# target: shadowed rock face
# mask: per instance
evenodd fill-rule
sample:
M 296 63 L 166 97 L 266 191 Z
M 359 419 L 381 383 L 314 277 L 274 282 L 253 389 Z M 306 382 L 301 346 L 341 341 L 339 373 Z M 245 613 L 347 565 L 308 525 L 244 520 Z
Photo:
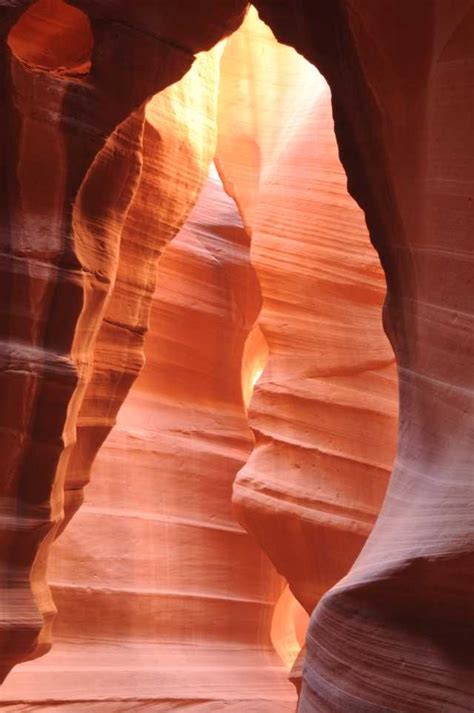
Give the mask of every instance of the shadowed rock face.
M 44 653 L 50 645 L 54 608 L 47 582 L 51 583 L 58 608 L 56 649 L 43 660 L 20 666 L 8 679 L 1 694 L 7 710 L 81 710 L 162 710 L 282 712 L 294 710 L 295 701 L 270 643 L 273 609 L 280 625 L 293 602 L 280 595 L 284 583 L 231 515 L 232 480 L 237 513 L 309 612 L 320 599 L 310 622 L 304 665 L 299 655 L 292 676 L 303 670 L 300 713 L 458 713 L 471 710 L 473 567 L 472 287 L 474 14 L 470 0 L 424 0 L 409 4 L 393 0 L 257 0 L 257 9 L 285 48 L 251 15 L 224 48 L 192 59 L 241 25 L 245 2 L 59 1 L 9 2 L 0 5 L 1 170 L 0 462 L 2 467 L 0 668 L 3 676 L 17 663 Z M 328 89 L 311 65 L 317 67 L 329 83 L 339 156 L 347 175 L 349 192 L 361 208 L 388 280 L 383 322 L 395 353 L 400 391 L 399 440 L 393 475 L 375 528 L 393 455 L 396 402 L 393 358 L 379 324 L 385 283 L 359 211 L 347 194 L 333 134 Z M 143 342 L 152 302 L 155 306 L 146 367 L 120 416 L 119 427 L 102 446 L 143 363 Z M 52 542 L 77 509 L 99 448 L 90 498 L 54 547 L 48 575 L 47 565 Z M 227 196 L 215 178 L 201 191 L 214 155 Z M 157 270 L 158 256 L 185 224 Z
M 400 419 L 398 453 L 384 506 L 369 540 L 348 575 L 325 596 L 313 615 L 307 641 L 308 648 L 300 710 L 337 713 L 344 711 L 464 712 L 472 708 L 472 584 L 473 542 L 472 299 L 473 153 L 472 110 L 465 97 L 472 93 L 474 62 L 474 13 L 470 2 L 422 2 L 413 7 L 397 2 L 311 2 L 279 4 L 256 3 L 280 40 L 293 45 L 320 68 L 331 86 L 336 133 L 351 192 L 364 209 L 372 239 L 382 259 L 389 289 L 383 318 L 397 358 L 400 387 Z

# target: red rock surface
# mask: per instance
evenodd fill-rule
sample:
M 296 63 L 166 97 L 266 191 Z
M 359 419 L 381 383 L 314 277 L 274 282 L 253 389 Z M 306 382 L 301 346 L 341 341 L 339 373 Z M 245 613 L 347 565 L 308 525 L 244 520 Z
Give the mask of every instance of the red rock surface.
M 291 44 L 322 69 L 332 89 L 336 133 L 351 192 L 365 210 L 372 239 L 380 254 L 387 277 L 388 293 L 384 319 L 399 364 L 400 422 L 397 459 L 381 515 L 359 558 L 349 573 L 318 605 L 310 625 L 300 712 L 307 713 L 398 711 L 405 713 L 456 713 L 472 710 L 473 538 L 473 435 L 472 242 L 474 181 L 472 103 L 474 60 L 474 12 L 471 1 L 406 3 L 345 0 L 276 4 L 264 1 L 256 3 L 280 39 Z
M 146 341 L 147 364 L 120 413 L 118 424 L 100 452 L 84 505 L 52 550 L 49 579 L 58 610 L 53 651 L 43 659 L 15 669 L 4 686 L 3 700 L 10 700 L 19 689 L 32 710 L 56 709 L 89 710 L 90 701 L 108 711 L 148 708 L 159 711 L 175 710 L 280 712 L 295 710 L 295 694 L 269 638 L 274 606 L 283 584 L 259 547 L 236 522 L 231 510 L 232 483 L 253 446 L 241 391 L 241 361 L 245 340 L 260 308 L 258 284 L 249 260 L 249 242 L 234 204 L 215 177 L 208 181 L 186 224 L 161 259 L 151 318 L 151 331 Z

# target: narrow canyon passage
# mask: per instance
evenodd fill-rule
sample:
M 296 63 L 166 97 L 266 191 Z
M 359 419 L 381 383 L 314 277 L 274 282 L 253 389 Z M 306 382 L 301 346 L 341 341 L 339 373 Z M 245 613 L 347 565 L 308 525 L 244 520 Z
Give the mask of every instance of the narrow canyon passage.
M 260 308 L 259 286 L 249 260 L 249 240 L 232 199 L 228 198 L 216 173 L 209 178 L 188 221 L 162 256 L 151 315 L 151 329 L 147 341 L 147 363 L 120 413 L 118 423 L 99 454 L 84 505 L 54 546 L 50 559 L 49 581 L 57 608 L 53 651 L 44 658 L 15 669 L 2 689 L 4 701 L 21 691 L 24 700 L 44 711 L 44 701 L 54 700 L 56 708 L 92 710 L 129 710 L 133 704 L 153 705 L 153 710 L 218 710 L 292 711 L 296 696 L 270 640 L 273 608 L 284 585 L 263 552 L 236 521 L 231 511 L 232 482 L 253 447 L 242 396 L 241 367 L 244 344 Z
M 167 713 L 470 713 L 472 594 L 472 299 L 465 294 L 472 278 L 472 169 L 467 164 L 474 128 L 464 98 L 473 94 L 474 13 L 466 0 L 423 2 L 410 14 L 399 0 L 283 0 L 256 0 L 257 9 L 237 0 L 183 4 L 178 13 L 151 0 L 128 4 L 120 0 L 18 0 L 0 8 L 1 184 L 0 394 L 4 404 L 0 426 L 1 504 L 0 657 L 0 707 L 9 713 L 116 713 L 145 710 Z

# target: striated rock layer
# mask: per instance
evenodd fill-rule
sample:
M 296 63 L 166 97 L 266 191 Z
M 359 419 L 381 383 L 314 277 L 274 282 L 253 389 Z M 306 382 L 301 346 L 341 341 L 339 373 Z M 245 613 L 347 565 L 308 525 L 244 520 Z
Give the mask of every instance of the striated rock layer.
M 173 180 L 167 172 L 166 161 L 173 165 L 173 148 L 162 144 L 148 163 L 143 157 L 143 145 L 162 141 L 148 130 L 144 136 L 144 101 L 182 76 L 191 66 L 194 51 L 208 48 L 239 23 L 241 8 L 223 3 L 212 28 L 194 23 L 201 15 L 189 9 L 185 23 L 167 28 L 153 2 L 142 2 L 138 13 L 120 3 L 77 2 L 81 10 L 59 0 L 40 0 L 36 2 L 3 2 L 0 11 L 0 77 L 2 138 L 0 191 L 2 301 L 0 386 L 3 402 L 0 451 L 2 474 L 2 615 L 0 623 L 0 676 L 4 676 L 15 662 L 40 654 L 48 648 L 54 608 L 46 582 L 48 551 L 63 517 L 63 505 L 68 518 L 78 506 L 91 462 L 142 362 L 141 343 L 159 247 L 175 233 L 196 196 L 197 187 L 207 171 L 205 152 L 213 149 L 202 136 L 194 159 L 201 173 L 184 179 L 181 197 L 164 184 Z M 151 171 L 160 166 L 164 205 L 157 218 L 143 217 L 143 227 L 137 226 L 137 212 L 142 214 Z M 143 237 L 146 220 L 167 225 L 155 239 Z M 186 117 L 186 131 L 195 131 L 194 118 Z M 126 274 L 133 259 L 135 274 Z
M 56 545 L 50 576 L 59 610 L 56 652 L 16 670 L 1 692 L 5 709 L 124 710 L 151 706 L 155 709 L 289 711 L 295 703 L 270 641 L 286 660 L 300 645 L 294 602 L 269 563 L 230 516 L 230 491 L 236 471 L 235 499 L 242 522 L 253 532 L 309 611 L 326 590 L 310 621 L 299 710 L 303 713 L 458 713 L 471 710 L 473 591 L 472 251 L 474 16 L 471 0 L 422 0 L 409 6 L 397 0 L 257 0 L 256 7 L 277 36 L 322 71 L 330 87 L 340 158 L 380 256 L 389 286 L 383 320 L 395 352 L 400 384 L 399 443 L 395 467 L 379 519 L 355 562 L 381 503 L 392 454 L 395 402 L 392 360 L 378 322 L 384 284 L 357 209 L 347 196 L 332 136 L 328 89 L 300 56 L 281 46 L 251 18 L 224 51 L 218 118 L 218 168 L 230 199 L 212 179 L 181 236 L 166 256 L 156 295 L 156 330 L 150 341 L 149 364 L 99 457 L 91 498 Z M 47 650 L 54 608 L 46 582 L 47 557 L 54 537 L 79 506 L 92 463 L 143 360 L 142 349 L 158 254 L 182 223 L 197 196 L 215 147 L 214 115 L 218 76 L 211 54 L 180 101 L 157 95 L 158 111 L 145 113 L 145 101 L 185 75 L 197 51 L 206 50 L 241 23 L 246 4 L 237 0 L 177 4 L 88 0 L 9 0 L 0 6 L 1 173 L 0 199 L 1 253 L 0 387 L 3 398 L 0 451 L 2 469 L 0 673 Z M 257 445 L 244 468 L 252 443 L 244 406 L 264 365 L 268 364 L 248 412 Z M 292 677 L 302 669 L 300 653 Z
M 241 391 L 241 362 L 245 341 L 260 307 L 259 287 L 249 260 L 249 242 L 233 201 L 226 196 L 218 179 L 209 179 L 187 223 L 162 257 L 147 343 L 148 362 L 121 411 L 118 424 L 98 456 L 93 483 L 87 490 L 86 502 L 52 550 L 49 580 L 58 610 L 53 651 L 43 659 L 15 669 L 3 687 L 3 701 L 12 701 L 19 690 L 29 710 L 95 710 L 117 711 L 152 707 L 157 711 L 184 710 L 206 712 L 251 710 L 260 713 L 295 710 L 295 694 L 269 638 L 274 605 L 282 588 L 280 579 L 258 546 L 236 522 L 231 511 L 232 482 L 253 446 Z M 11 702 L 4 710 L 17 710 Z
M 258 322 L 268 349 L 268 361 L 252 399 L 249 418 L 257 443 L 246 465 L 237 476 L 233 494 L 243 523 L 254 533 L 307 611 L 311 612 L 322 594 L 340 579 L 352 565 L 372 527 L 383 499 L 395 450 L 397 397 L 394 356 L 382 327 L 381 310 L 386 287 L 379 260 L 369 240 L 361 211 L 347 193 L 345 175 L 337 156 L 328 86 L 315 68 L 293 50 L 278 43 L 253 10 L 240 30 L 228 40 L 223 56 L 219 100 L 217 157 L 226 187 L 235 197 L 252 232 L 252 262 L 258 273 L 264 303 Z M 258 345 L 248 348 L 258 353 Z
M 384 312 L 385 325 L 397 357 L 400 387 L 400 423 L 397 459 L 384 505 L 370 538 L 349 574 L 322 599 L 310 623 L 300 711 L 324 713 L 399 711 L 406 713 L 458 713 L 472 709 L 473 535 L 473 481 L 472 253 L 474 153 L 471 98 L 474 74 L 474 10 L 471 2 L 432 0 L 409 5 L 391 0 L 381 3 L 358 0 L 315 1 L 281 4 L 260 0 L 256 4 L 280 40 L 291 44 L 322 70 L 331 86 L 336 133 L 351 192 L 365 211 L 371 237 L 380 254 L 387 277 L 388 294 Z

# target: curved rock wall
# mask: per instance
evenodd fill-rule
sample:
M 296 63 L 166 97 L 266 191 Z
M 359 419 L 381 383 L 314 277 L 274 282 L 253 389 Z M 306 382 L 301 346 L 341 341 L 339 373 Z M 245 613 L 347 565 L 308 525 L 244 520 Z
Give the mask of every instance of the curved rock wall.
M 257 444 L 234 489 L 238 512 L 308 609 L 347 571 L 366 539 L 381 503 L 391 457 L 395 410 L 393 365 L 378 322 L 384 284 L 375 256 L 369 251 L 361 215 L 347 196 L 331 130 L 328 89 L 300 56 L 275 42 L 250 16 L 241 35 L 232 38 L 224 52 L 220 89 L 218 162 L 220 174 L 242 217 L 214 180 L 208 186 L 181 243 L 170 249 L 152 345 L 153 359 L 99 458 L 92 499 L 57 543 L 51 577 L 60 609 L 57 652 L 17 670 L 1 691 L 11 711 L 44 707 L 115 711 L 152 705 L 155 709 L 287 711 L 294 703 L 270 643 L 293 605 L 271 567 L 229 515 L 231 481 L 252 448 L 244 408 L 265 362 L 267 366 L 248 411 Z M 11 0 L 0 7 L 1 172 L 0 187 L 2 317 L 0 322 L 2 411 L 2 615 L 0 625 L 0 672 L 47 649 L 54 607 L 45 581 L 49 548 L 61 522 L 76 511 L 93 461 L 142 362 L 141 346 L 154 284 L 153 264 L 195 200 L 212 153 L 213 131 L 184 154 L 191 173 L 182 182 L 180 147 L 161 139 L 162 115 L 145 122 L 144 101 L 187 72 L 197 51 L 207 49 L 242 22 L 245 2 L 184 2 L 177 10 L 156 2 Z M 362 207 L 389 284 L 383 319 L 397 358 L 400 384 L 400 422 L 397 460 L 381 515 L 350 572 L 321 599 L 309 626 L 300 708 L 302 712 L 460 713 L 471 709 L 470 675 L 472 628 L 472 306 L 468 288 L 472 279 L 472 96 L 474 17 L 471 0 L 422 0 L 409 6 L 396 0 L 256 0 L 257 8 L 280 40 L 291 45 L 322 71 L 330 86 L 337 139 L 351 194 Z M 151 205 L 152 176 L 169 165 L 159 209 Z M 258 289 L 248 260 L 249 234 L 264 303 L 257 327 Z M 123 552 L 124 531 L 141 544 L 137 553 Z M 186 92 L 185 106 L 203 88 L 202 73 Z M 209 222 L 209 196 L 216 191 L 218 225 Z M 184 119 L 186 127 L 201 127 L 193 112 Z M 169 190 L 174 181 L 183 186 L 182 196 Z M 167 544 L 157 557 L 156 535 Z M 188 566 L 177 572 L 179 556 Z
M 1 642 L 2 672 L 6 672 L 15 660 L 45 649 L 54 608 L 45 584 L 45 568 L 48 548 L 62 512 L 62 492 L 68 456 L 73 442 L 76 417 L 81 401 L 95 339 L 114 280 L 121 228 L 138 183 L 142 118 L 135 111 L 106 142 L 113 121 L 121 122 L 120 111 L 100 122 L 91 123 L 94 128 L 83 135 L 79 153 L 76 121 L 89 98 L 89 90 L 79 78 L 71 79 L 31 68 L 12 55 L 5 63 L 4 81 L 9 84 L 8 97 L 10 104 L 3 107 L 7 128 L 3 141 L 8 143 L 9 160 L 2 187 L 3 251 L 2 389 L 7 408 L 3 411 L 2 446 L 3 472 L 9 475 L 2 483 L 5 524 L 5 560 L 12 573 L 4 583 L 4 615 Z M 108 167 L 110 173 L 99 214 L 103 222 L 102 249 L 96 250 L 90 186 L 96 171 L 99 176 Z M 65 108 L 72 95 L 74 107 Z M 84 180 L 80 202 L 77 194 Z M 77 161 L 69 159 L 75 152 L 79 156 Z M 93 172 L 88 171 L 98 155 Z M 7 172 L 12 163 L 17 171 Z
M 235 197 L 252 232 L 252 262 L 258 273 L 264 303 L 258 322 L 269 349 L 268 362 L 254 392 L 248 417 L 257 441 L 251 456 L 237 478 L 233 493 L 243 524 L 256 536 L 300 601 L 310 613 L 322 595 L 347 572 L 370 532 L 383 499 L 394 454 L 396 434 L 397 387 L 393 352 L 382 329 L 381 312 L 386 287 L 378 258 L 369 241 L 361 210 L 347 194 L 345 175 L 338 158 L 332 122 L 329 88 L 317 70 L 295 51 L 280 44 L 252 10 L 240 30 L 227 41 L 222 60 L 218 125 L 218 162 L 227 189 Z
M 146 189 L 147 167 L 140 187 L 143 157 L 144 101 L 179 78 L 190 68 L 195 50 L 207 48 L 240 23 L 242 8 L 224 2 L 212 28 L 194 25 L 192 38 L 183 24 L 170 35 L 153 3 L 142 1 L 138 18 L 120 2 L 109 3 L 104 15 L 102 2 L 77 3 L 79 10 L 60 0 L 40 0 L 36 2 L 6 2 L 0 10 L 0 75 L 2 139 L 1 184 L 2 265 L 1 384 L 3 403 L 1 439 L 2 489 L 2 562 L 6 573 L 2 581 L 3 616 L 0 626 L 0 674 L 3 678 L 15 662 L 43 653 L 49 645 L 54 606 L 45 580 L 49 548 L 63 517 L 64 485 L 67 480 L 66 514 L 69 518 L 79 502 L 90 463 L 114 418 L 114 414 L 141 365 L 141 339 L 152 282 L 150 273 L 161 241 L 144 247 L 132 282 L 123 276 L 139 237 L 130 208 L 136 196 L 138 211 Z M 104 381 L 109 382 L 110 393 L 99 395 Z M 189 208 L 193 200 L 192 192 L 183 199 Z M 180 223 L 160 238 L 165 241 Z M 107 347 L 107 339 L 113 339 L 116 349 Z M 131 313 L 122 314 L 126 302 Z
M 471 2 L 432 0 L 411 5 L 389 0 L 380 4 L 362 0 L 289 2 L 284 6 L 261 0 L 256 3 L 280 40 L 291 44 L 324 72 L 332 89 L 336 133 L 351 192 L 364 209 L 371 237 L 380 254 L 387 277 L 388 295 L 383 316 L 397 357 L 400 386 L 400 421 L 397 459 L 384 506 L 369 540 L 351 571 L 318 605 L 310 625 L 300 712 L 399 711 L 406 713 L 458 713 L 472 709 L 473 534 L 472 303 L 469 287 L 472 280 L 472 239 L 473 141 L 471 101 L 474 64 L 474 13 Z
M 235 206 L 216 177 L 209 179 L 187 223 L 162 256 L 151 316 L 151 330 L 146 342 L 148 362 L 120 413 L 118 423 L 96 460 L 94 481 L 87 491 L 85 504 L 53 548 L 49 579 L 58 610 L 53 651 L 41 661 L 17 668 L 5 683 L 3 698 L 9 700 L 18 689 L 32 710 L 58 709 L 116 711 L 151 705 L 156 712 L 169 710 L 287 712 L 294 710 L 296 697 L 270 641 L 270 631 L 274 606 L 283 584 L 264 554 L 234 519 L 231 508 L 232 483 L 253 445 L 240 389 L 243 346 L 261 305 L 258 284 L 249 260 L 249 241 Z

